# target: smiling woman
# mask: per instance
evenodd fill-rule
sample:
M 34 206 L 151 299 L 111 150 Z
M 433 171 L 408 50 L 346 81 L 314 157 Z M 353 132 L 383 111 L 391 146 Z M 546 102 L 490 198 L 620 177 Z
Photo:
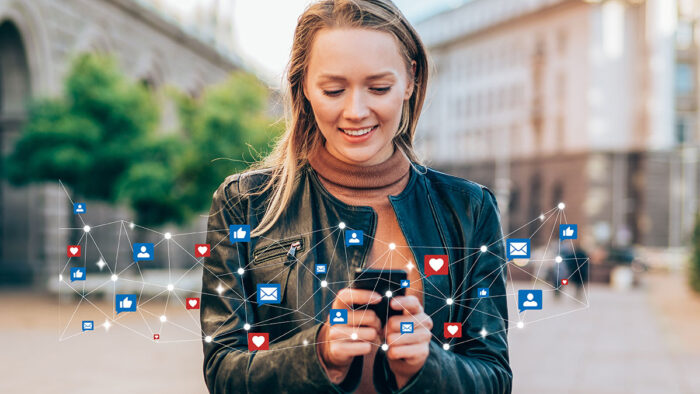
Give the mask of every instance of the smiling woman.
M 208 224 L 207 241 L 212 247 L 203 272 L 201 320 L 204 340 L 206 382 L 211 392 L 477 392 L 510 393 L 512 376 L 508 360 L 504 252 L 498 209 L 492 192 L 480 185 L 421 166 L 412 145 L 428 82 L 428 57 L 418 34 L 390 0 L 325 0 L 311 4 L 298 19 L 287 75 L 288 89 L 287 129 L 270 156 L 250 171 L 228 177 L 215 192 Z M 378 292 L 353 286 L 351 272 L 374 272 L 377 283 L 385 277 L 402 278 L 399 292 Z M 250 239 L 244 242 L 233 231 L 250 225 Z M 488 288 L 489 298 L 478 297 L 478 289 Z

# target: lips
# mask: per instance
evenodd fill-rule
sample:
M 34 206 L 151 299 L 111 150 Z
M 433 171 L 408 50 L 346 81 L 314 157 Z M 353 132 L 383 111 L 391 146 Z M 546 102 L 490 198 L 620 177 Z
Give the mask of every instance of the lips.
M 376 129 L 379 125 L 372 125 L 374 126 L 369 126 L 361 128 L 338 128 L 339 130 L 345 134 L 353 137 L 357 137 L 365 135 L 371 132 Z

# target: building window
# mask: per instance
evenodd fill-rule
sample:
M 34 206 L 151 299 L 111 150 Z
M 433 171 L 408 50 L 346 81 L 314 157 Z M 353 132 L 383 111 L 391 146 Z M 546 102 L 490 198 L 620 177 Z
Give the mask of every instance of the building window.
M 687 95 L 693 92 L 694 88 L 694 75 L 693 68 L 690 64 L 686 63 L 677 63 L 676 66 L 675 81 L 675 85 L 676 93 L 682 95 Z

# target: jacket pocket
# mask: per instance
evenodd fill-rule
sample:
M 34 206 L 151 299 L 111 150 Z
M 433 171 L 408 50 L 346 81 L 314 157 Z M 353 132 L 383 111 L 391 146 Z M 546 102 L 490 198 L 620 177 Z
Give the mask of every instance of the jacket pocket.
M 295 262 L 298 253 L 304 250 L 304 242 L 303 238 L 295 238 L 297 239 L 292 239 L 275 242 L 268 245 L 257 247 L 253 252 L 252 264 L 256 266 L 269 265 L 274 265 L 282 263 L 289 264 Z M 287 258 L 281 258 L 285 256 Z

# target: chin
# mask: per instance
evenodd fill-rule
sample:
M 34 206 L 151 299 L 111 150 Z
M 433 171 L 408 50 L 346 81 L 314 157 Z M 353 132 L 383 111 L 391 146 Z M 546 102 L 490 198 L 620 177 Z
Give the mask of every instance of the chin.
M 374 149 L 363 147 L 361 148 L 340 149 L 339 152 L 349 161 L 359 164 L 365 163 L 370 161 L 374 158 L 379 154 L 380 149 Z

